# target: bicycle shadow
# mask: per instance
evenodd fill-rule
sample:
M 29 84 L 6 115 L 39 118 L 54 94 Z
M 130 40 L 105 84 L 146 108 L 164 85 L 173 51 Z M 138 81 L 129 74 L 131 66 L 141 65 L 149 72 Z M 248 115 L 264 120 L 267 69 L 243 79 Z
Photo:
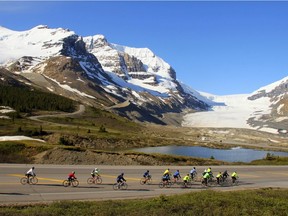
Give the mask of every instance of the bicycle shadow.
M 78 188 L 104 188 L 102 187 L 98 187 L 101 185 L 91 185 L 83 186 L 79 184 L 78 186 L 74 187 L 71 185 L 67 186 L 69 187 Z M 37 184 L 38 186 L 42 186 L 55 187 L 64 187 L 63 184 Z
M 127 188 L 129 189 L 118 189 L 114 191 L 140 191 L 138 192 L 145 191 L 152 191 L 148 189 L 133 189 Z
M 0 193 L 0 195 L 11 195 L 11 196 L 15 195 L 19 195 L 23 196 L 28 195 L 30 194 L 19 193 L 15 193 L 11 192 L 13 193 Z

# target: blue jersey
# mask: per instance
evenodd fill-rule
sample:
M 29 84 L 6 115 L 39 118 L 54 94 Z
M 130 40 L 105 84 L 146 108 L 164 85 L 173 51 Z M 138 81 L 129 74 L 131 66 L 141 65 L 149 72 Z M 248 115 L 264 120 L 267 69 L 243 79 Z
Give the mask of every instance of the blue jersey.
M 124 175 L 120 175 L 117 177 L 117 181 L 126 181 L 123 176 Z
M 180 172 L 178 171 L 177 171 L 172 175 L 176 177 L 180 176 Z
M 148 177 L 150 175 L 149 172 L 146 171 L 143 175 L 143 177 Z

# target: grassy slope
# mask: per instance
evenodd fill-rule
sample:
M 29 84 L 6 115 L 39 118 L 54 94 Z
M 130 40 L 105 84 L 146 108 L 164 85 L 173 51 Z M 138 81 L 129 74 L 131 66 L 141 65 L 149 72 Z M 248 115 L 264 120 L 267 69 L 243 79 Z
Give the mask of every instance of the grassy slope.
M 208 190 L 200 192 L 195 192 L 181 195 L 165 196 L 162 195 L 158 197 L 149 199 L 144 199 L 113 201 L 104 201 L 96 202 L 88 201 L 84 202 L 76 201 L 63 201 L 50 204 L 14 206 L 6 207 L 0 207 L 0 215 L 12 216 L 19 215 L 37 215 L 41 216 L 58 215 L 85 215 L 89 216 L 94 215 L 159 215 L 232 215 L 252 215 L 256 216 L 269 215 L 287 215 L 288 209 L 288 190 L 272 189 L 266 189 L 226 192 L 217 192 Z

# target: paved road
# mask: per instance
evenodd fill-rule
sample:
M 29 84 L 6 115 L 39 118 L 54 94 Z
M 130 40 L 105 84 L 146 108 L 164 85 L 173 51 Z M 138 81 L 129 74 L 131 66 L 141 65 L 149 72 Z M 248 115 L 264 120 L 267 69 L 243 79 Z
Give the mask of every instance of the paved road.
M 24 174 L 31 166 L 23 164 L 0 164 L 0 204 L 31 202 L 46 202 L 58 200 L 99 200 L 152 197 L 163 194 L 168 195 L 204 190 L 220 190 L 224 191 L 231 190 L 236 190 L 248 188 L 254 188 L 275 187 L 288 188 L 288 166 L 220 166 L 211 166 L 212 170 L 215 174 L 219 171 L 224 171 L 226 168 L 230 174 L 236 169 L 240 177 L 239 186 L 227 187 L 221 187 L 217 186 L 211 187 L 205 187 L 201 186 L 200 182 L 195 182 L 192 187 L 188 189 L 182 188 L 178 185 L 174 185 L 169 189 L 160 189 L 158 185 L 162 173 L 168 167 L 160 166 L 99 166 L 103 180 L 102 185 L 89 185 L 85 182 L 90 175 L 90 171 L 95 167 L 91 166 L 48 165 L 35 165 L 37 176 L 39 180 L 38 185 L 21 185 L 19 181 Z M 115 181 L 116 176 L 123 171 L 127 180 L 128 186 L 128 190 L 117 191 L 113 190 L 112 186 Z M 77 188 L 69 187 L 66 188 L 62 186 L 63 180 L 67 178 L 67 174 L 75 169 L 76 175 L 80 183 Z M 152 185 L 140 185 L 139 180 L 146 169 L 149 169 L 153 177 L 153 181 Z M 169 167 L 172 172 L 179 168 L 182 176 L 192 168 L 187 166 L 176 167 L 171 166 Z M 199 173 L 208 167 L 196 167 Z
M 29 117 L 29 119 L 41 122 L 48 122 L 40 119 L 42 118 L 53 117 L 70 117 L 75 115 L 79 115 L 85 112 L 85 106 L 81 104 L 80 106 L 79 104 L 79 109 L 76 111 L 72 113 L 68 113 L 52 114 L 45 115 L 33 116 Z

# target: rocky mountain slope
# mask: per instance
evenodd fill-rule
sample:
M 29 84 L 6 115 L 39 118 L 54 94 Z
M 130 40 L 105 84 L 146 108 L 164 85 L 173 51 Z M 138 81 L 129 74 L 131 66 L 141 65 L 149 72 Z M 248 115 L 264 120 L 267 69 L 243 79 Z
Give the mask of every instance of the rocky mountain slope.
M 26 31 L 19 32 L 0 27 L 0 65 L 5 71 L 18 76 L 18 80 L 27 80 L 29 84 L 35 87 L 71 98 L 85 104 L 110 110 L 134 120 L 152 122 L 164 125 L 163 114 L 171 112 L 180 113 L 185 109 L 202 110 L 207 110 L 209 105 L 183 89 L 181 84 L 176 80 L 176 73 L 170 65 L 146 48 L 132 48 L 109 43 L 102 34 L 84 38 L 67 29 L 51 29 L 46 26 L 41 25 Z M 1 72 L 2 81 L 5 79 Z

